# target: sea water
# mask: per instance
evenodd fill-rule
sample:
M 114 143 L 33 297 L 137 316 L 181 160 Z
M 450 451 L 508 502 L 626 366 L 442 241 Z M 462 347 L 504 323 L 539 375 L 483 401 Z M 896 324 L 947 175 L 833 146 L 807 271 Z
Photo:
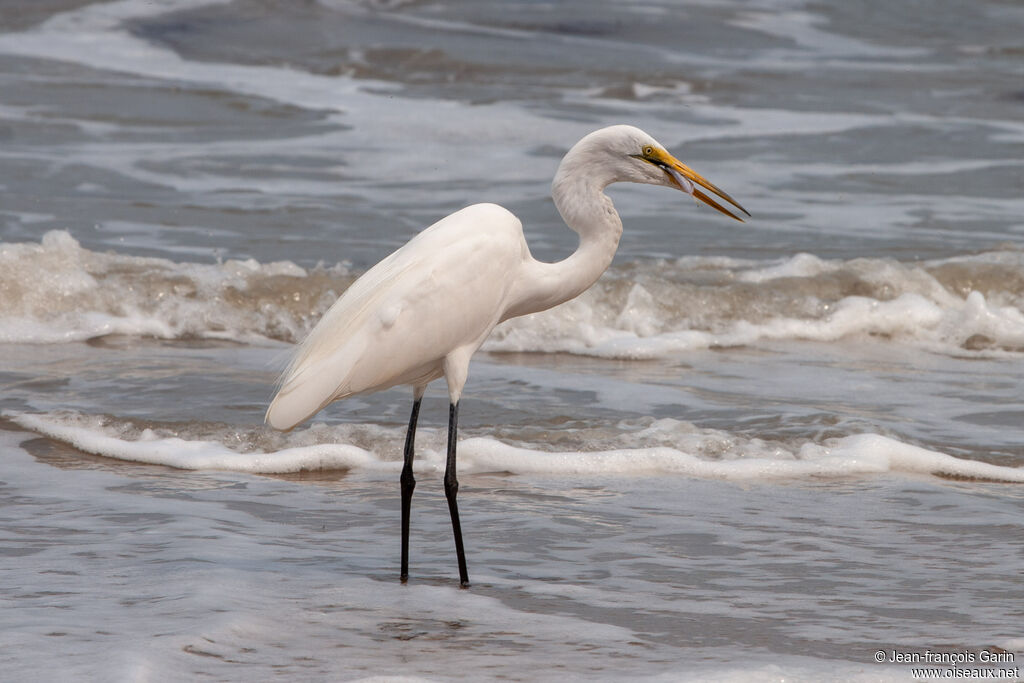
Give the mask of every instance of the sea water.
M 995 1 L 921 6 L 871 2 L 541 3 L 149 0 L 13 2 L 0 13 L 0 552 L 0 663 L 6 680 L 359 680 L 909 680 L 912 659 L 940 653 L 960 669 L 1012 670 L 1024 657 L 1024 401 L 1024 52 L 1024 7 Z M 460 413 L 460 500 L 472 588 L 460 590 L 442 488 L 447 397 L 442 381 L 429 390 L 420 416 L 409 584 L 398 584 L 398 474 L 411 393 L 402 387 L 336 404 L 287 435 L 262 427 L 263 414 L 289 350 L 357 276 L 435 219 L 475 201 L 498 201 L 521 217 L 535 256 L 555 261 L 576 246 L 549 199 L 548 186 L 561 154 L 590 129 L 623 121 L 642 127 L 752 211 L 743 226 L 664 188 L 612 187 L 626 229 L 614 265 L 590 291 L 557 309 L 503 323 L 475 357 Z

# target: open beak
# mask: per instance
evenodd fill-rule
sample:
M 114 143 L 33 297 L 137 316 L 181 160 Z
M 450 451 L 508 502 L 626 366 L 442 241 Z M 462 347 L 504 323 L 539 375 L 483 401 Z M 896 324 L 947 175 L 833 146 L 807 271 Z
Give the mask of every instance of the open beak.
M 668 153 L 661 150 L 654 149 L 652 155 L 641 157 L 663 170 L 675 186 L 727 216 L 743 223 L 743 219 L 721 204 L 717 200 L 697 187 L 701 187 L 737 208 L 744 214 L 750 218 L 750 213 L 728 194 Z

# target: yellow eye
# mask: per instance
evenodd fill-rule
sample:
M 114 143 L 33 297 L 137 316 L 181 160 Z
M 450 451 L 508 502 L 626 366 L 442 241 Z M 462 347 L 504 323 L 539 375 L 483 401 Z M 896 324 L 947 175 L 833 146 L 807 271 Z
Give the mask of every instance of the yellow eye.
M 653 151 L 654 153 L 653 147 L 648 145 L 643 148 L 643 154 L 645 157 L 649 157 L 653 155 Z

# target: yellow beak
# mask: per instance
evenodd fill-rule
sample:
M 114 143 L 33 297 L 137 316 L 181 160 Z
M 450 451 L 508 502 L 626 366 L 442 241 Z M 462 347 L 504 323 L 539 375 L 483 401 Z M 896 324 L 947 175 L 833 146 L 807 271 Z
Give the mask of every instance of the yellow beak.
M 664 150 L 654 149 L 649 153 L 640 157 L 657 166 L 663 170 L 675 186 L 722 213 L 743 223 L 743 219 L 721 204 L 713 198 L 695 186 L 700 186 L 737 208 L 749 217 L 752 215 L 727 193 L 722 190 Z

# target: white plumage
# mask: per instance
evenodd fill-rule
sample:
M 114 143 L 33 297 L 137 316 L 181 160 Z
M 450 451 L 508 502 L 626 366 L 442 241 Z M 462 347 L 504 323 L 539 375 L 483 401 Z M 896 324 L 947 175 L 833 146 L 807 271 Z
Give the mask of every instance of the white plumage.
M 501 275 L 515 271 L 526 248 L 519 219 L 495 204 L 477 204 L 461 210 L 435 223 L 361 276 L 327 312 L 298 349 L 267 415 L 267 423 L 278 429 L 289 429 L 310 417 L 334 400 L 400 385 L 422 387 L 443 375 L 446 358 L 472 355 L 503 316 L 512 283 Z M 484 268 L 466 268 L 471 263 L 485 264 Z

